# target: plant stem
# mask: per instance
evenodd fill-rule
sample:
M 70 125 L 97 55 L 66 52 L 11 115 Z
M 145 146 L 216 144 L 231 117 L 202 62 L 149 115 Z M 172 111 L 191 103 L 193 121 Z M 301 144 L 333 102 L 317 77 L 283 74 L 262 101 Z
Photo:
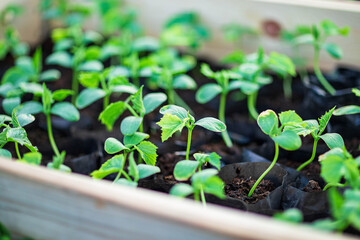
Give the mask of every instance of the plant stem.
M 314 160 L 316 153 L 317 144 L 320 138 L 315 138 L 314 141 L 313 147 L 312 154 L 309 160 L 308 160 L 302 164 L 297 168 L 297 171 L 300 171 Z
M 248 109 L 251 117 L 255 120 L 257 119 L 259 114 L 258 113 L 256 109 L 256 104 L 257 96 L 258 92 L 257 91 L 253 93 L 249 95 L 248 94 L 247 101 Z
M 248 197 L 252 197 L 251 196 L 258 185 L 261 181 L 273 167 L 275 164 L 278 158 L 279 152 L 279 147 L 278 143 L 275 143 L 275 153 L 272 163 L 270 165 L 261 176 L 260 176 L 251 189 L 248 195 Z
M 60 154 L 55 142 L 52 131 L 51 119 L 50 114 L 46 114 L 47 125 L 48 131 L 48 135 L 51 146 L 56 156 L 59 157 L 60 155 Z
M 104 111 L 109 104 L 109 101 L 110 95 L 106 94 L 104 97 L 103 102 L 103 109 Z
M 194 192 L 194 199 L 196 202 L 200 202 L 199 193 L 198 192 Z
M 118 178 L 120 178 L 123 171 L 121 171 L 123 170 L 119 171 L 116 177 L 113 182 L 114 183 L 120 179 Z
M 319 47 L 315 47 L 314 52 L 314 72 L 316 76 L 320 82 L 327 92 L 331 94 L 332 95 L 334 95 L 336 91 L 331 85 L 325 78 L 322 73 L 320 69 L 319 63 L 319 59 L 320 51 Z
M 76 66 L 73 70 L 72 87 L 73 92 L 74 90 L 74 95 L 73 93 L 71 101 L 74 105 L 78 94 L 79 88 L 78 75 L 78 71 Z
M 206 207 L 206 203 L 205 194 L 203 189 L 201 185 L 200 190 L 200 195 L 203 206 Z M 198 172 L 201 172 L 201 164 L 198 168 Z
M 127 173 L 123 170 L 122 171 L 123 176 L 124 175 L 127 180 L 132 181 L 132 180 Z
M 226 124 L 225 119 L 225 110 L 226 102 L 227 92 L 222 92 L 221 95 L 220 100 L 219 113 L 219 120 Z M 222 137 L 227 147 L 231 148 L 233 145 L 233 144 L 227 130 L 226 130 L 222 132 Z
M 174 105 L 175 103 L 174 91 L 172 87 L 170 87 L 166 90 L 168 97 L 168 104 L 170 105 Z
M 190 126 L 189 128 L 188 126 L 188 137 L 187 141 L 186 156 L 186 160 L 189 160 L 189 156 L 191 143 L 191 137 L 193 129 L 194 128 Z
M 347 186 L 347 183 L 342 183 L 344 184 L 340 183 L 329 183 L 324 187 L 323 191 L 326 191 L 328 188 L 333 187 L 343 187 Z
M 15 142 L 15 148 L 18 159 L 21 160 L 22 159 L 19 149 L 18 144 L 19 143 Z
M 291 99 L 292 95 L 292 77 L 288 74 L 287 73 L 283 81 L 283 85 L 284 95 L 286 99 Z

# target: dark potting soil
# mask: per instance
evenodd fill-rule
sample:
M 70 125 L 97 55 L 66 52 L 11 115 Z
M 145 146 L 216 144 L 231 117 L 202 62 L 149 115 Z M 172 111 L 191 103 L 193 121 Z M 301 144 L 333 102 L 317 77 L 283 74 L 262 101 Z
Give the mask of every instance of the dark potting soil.
M 308 183 L 302 190 L 306 192 L 321 192 L 322 190 L 322 188 L 320 187 L 318 182 L 313 180 L 310 180 Z
M 272 191 L 275 189 L 275 185 L 269 180 L 262 180 L 257 187 L 253 193 L 251 197 L 247 197 L 250 190 L 255 183 L 257 179 L 245 178 L 239 178 L 237 177 L 233 179 L 231 183 L 226 184 L 224 188 L 225 192 L 225 194 L 229 197 L 236 198 L 245 201 L 246 203 L 250 203 L 253 204 L 261 200 L 266 198 L 270 193 Z

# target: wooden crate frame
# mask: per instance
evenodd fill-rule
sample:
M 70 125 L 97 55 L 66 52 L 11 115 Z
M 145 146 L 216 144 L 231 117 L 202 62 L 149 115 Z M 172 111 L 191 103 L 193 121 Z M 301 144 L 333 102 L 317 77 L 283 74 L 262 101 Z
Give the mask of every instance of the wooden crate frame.
M 0 159 L 0 219 L 12 232 L 39 240 L 44 239 L 146 239 L 153 240 L 184 239 L 227 239 L 258 240 L 262 239 L 291 240 L 315 239 L 322 240 L 350 240 L 355 238 L 347 236 L 320 232 L 302 225 L 292 225 L 276 221 L 271 218 L 210 204 L 205 208 L 200 204 L 187 199 L 179 199 L 165 194 L 143 189 L 134 189 L 101 180 L 93 180 L 88 177 L 77 174 L 69 174 L 16 162 L 8 159 Z

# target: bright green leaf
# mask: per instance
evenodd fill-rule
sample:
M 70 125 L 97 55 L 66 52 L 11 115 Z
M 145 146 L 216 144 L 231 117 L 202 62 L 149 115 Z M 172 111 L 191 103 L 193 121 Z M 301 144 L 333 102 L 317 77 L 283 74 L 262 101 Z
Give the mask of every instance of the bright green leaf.
M 71 121 L 78 121 L 80 118 L 80 114 L 76 108 L 70 103 L 66 102 L 61 102 L 54 104 L 51 109 L 51 114 L 57 115 L 58 116 L 66 120 Z
M 114 138 L 111 137 L 106 139 L 104 148 L 106 152 L 110 154 L 114 154 L 124 150 L 128 150 L 128 148 L 123 145 L 120 141 Z
M 141 124 L 143 119 L 142 118 L 142 117 L 129 116 L 125 118 L 124 118 L 121 123 L 120 128 L 122 134 L 126 136 L 128 136 L 132 135 L 137 131 Z
M 160 122 L 157 122 L 157 123 L 161 128 L 161 138 L 163 142 L 167 140 L 169 138 L 177 131 L 181 132 L 183 128 L 185 125 L 185 121 L 182 121 L 178 116 L 167 113 L 165 113 L 165 115 L 161 118 Z
M 181 181 L 185 181 L 189 179 L 196 171 L 200 163 L 198 161 L 186 160 L 181 160 L 183 161 L 179 161 L 175 166 L 174 171 L 174 176 L 176 180 Z
M 202 104 L 209 102 L 211 100 L 215 97 L 222 92 L 222 88 L 217 84 L 213 83 L 208 83 L 210 84 L 206 84 L 200 87 L 196 93 L 196 101 Z
M 272 137 L 272 138 L 275 142 L 279 144 L 279 146 L 285 149 L 286 150 L 293 151 L 299 149 L 301 146 L 301 139 L 295 132 L 287 130 L 286 130 L 282 132 L 277 136 Z
M 195 125 L 197 125 L 214 132 L 222 132 L 226 130 L 226 125 L 221 121 L 215 118 L 211 117 L 206 117 L 201 119 L 196 122 L 195 121 Z
M 157 156 L 156 150 L 157 148 L 155 145 L 150 142 L 146 141 L 142 141 L 139 145 L 135 146 L 135 147 L 140 154 L 142 158 L 145 162 L 146 164 L 154 166 L 156 162 Z
M 117 155 L 108 160 L 103 164 L 102 165 L 99 170 L 97 170 L 93 171 L 90 175 L 94 178 L 99 179 L 101 179 L 105 177 L 110 174 L 122 171 L 125 163 L 125 160 L 123 155 Z
M 194 191 L 193 187 L 187 184 L 181 183 L 173 186 L 170 191 L 170 194 L 174 196 L 181 197 L 185 197 L 189 195 L 194 193 Z
M 90 105 L 94 102 L 102 98 L 106 95 L 106 92 L 104 90 L 96 88 L 89 88 L 85 89 L 80 93 L 76 99 L 76 104 L 77 108 L 82 109 Z
M 167 100 L 167 98 L 166 94 L 162 93 L 149 93 L 143 98 L 143 102 L 145 110 L 145 114 L 147 114 L 153 111 L 154 110 Z
M 105 108 L 106 109 L 102 111 L 99 116 L 99 119 L 103 125 L 104 123 L 109 131 L 112 130 L 113 126 L 115 122 L 122 114 L 126 109 L 126 105 L 124 102 L 120 101 L 114 103 L 112 103 Z

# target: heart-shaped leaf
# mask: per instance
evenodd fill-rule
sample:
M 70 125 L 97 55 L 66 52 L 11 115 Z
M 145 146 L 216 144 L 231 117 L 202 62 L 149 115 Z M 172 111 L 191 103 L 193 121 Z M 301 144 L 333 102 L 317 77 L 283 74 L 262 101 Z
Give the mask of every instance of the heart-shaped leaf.
M 122 134 L 126 136 L 129 136 L 134 134 L 138 129 L 142 122 L 142 117 L 128 116 L 121 122 L 120 129 Z
M 194 124 L 197 125 L 214 132 L 222 132 L 226 130 L 226 125 L 221 121 L 215 118 L 211 117 L 207 117 L 199 120 Z
M 114 154 L 124 150 L 128 150 L 128 148 L 123 145 L 120 141 L 114 138 L 111 137 L 106 139 L 104 148 L 106 152 L 110 154 Z

